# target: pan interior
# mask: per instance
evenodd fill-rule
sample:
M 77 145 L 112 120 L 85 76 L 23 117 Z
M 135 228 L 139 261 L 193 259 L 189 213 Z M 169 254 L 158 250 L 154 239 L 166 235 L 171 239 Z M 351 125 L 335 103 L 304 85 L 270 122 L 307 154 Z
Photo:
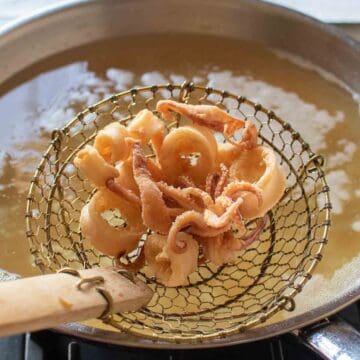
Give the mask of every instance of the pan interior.
M 1 267 L 25 275 L 36 274 L 25 238 L 25 226 L 20 226 L 19 221 L 23 216 L 28 184 L 41 155 L 46 148 L 51 129 L 62 126 L 72 118 L 75 113 L 88 104 L 94 103 L 100 98 L 126 88 L 153 83 L 180 82 L 185 78 L 244 95 L 272 109 L 298 129 L 313 149 L 322 153 L 325 158 L 330 186 L 333 190 L 334 219 L 330 241 L 324 252 L 324 257 L 314 276 L 297 299 L 296 314 L 302 313 L 324 303 L 335 296 L 340 296 L 359 282 L 357 256 L 360 249 L 359 222 L 357 210 L 360 206 L 358 169 L 354 160 L 360 155 L 357 135 L 360 128 L 357 105 L 351 95 L 335 83 L 327 81 L 315 71 L 299 66 L 261 46 L 232 39 L 181 35 L 165 36 L 156 35 L 123 38 L 90 45 L 59 54 L 27 69 L 1 86 L 0 114 L 9 114 L 3 123 L 1 136 L 2 144 L 1 211 L 2 246 L 4 251 L 0 252 Z M 280 313 L 278 318 L 291 316 L 291 313 Z M 138 57 L 138 49 L 142 49 L 142 57 Z M 345 269 L 351 266 L 352 271 Z

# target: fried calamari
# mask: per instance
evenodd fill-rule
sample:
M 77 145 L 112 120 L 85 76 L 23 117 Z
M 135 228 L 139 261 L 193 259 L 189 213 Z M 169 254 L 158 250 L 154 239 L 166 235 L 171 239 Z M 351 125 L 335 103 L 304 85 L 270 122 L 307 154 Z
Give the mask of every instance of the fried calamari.
M 93 146 L 87 144 L 77 155 L 73 162 L 97 190 L 81 213 L 80 224 L 83 237 L 102 253 L 115 257 L 118 265 L 135 272 L 146 264 L 157 280 L 167 286 L 178 286 L 186 284 L 189 275 L 195 271 L 202 262 L 209 261 L 218 267 L 237 260 L 238 253 L 256 242 L 268 224 L 267 212 L 276 205 L 284 193 L 286 180 L 273 151 L 269 148 L 258 144 L 257 128 L 253 123 L 236 118 L 215 106 L 182 104 L 171 100 L 162 100 L 157 103 L 156 110 L 166 121 L 164 122 L 151 111 L 146 109 L 141 111 L 125 126 L 117 122 L 111 123 L 97 133 Z M 174 112 L 184 117 L 192 123 L 168 130 L 165 122 L 174 120 Z M 128 254 L 142 244 L 141 238 L 146 239 L 136 260 L 123 262 L 120 258 Z M 112 223 L 105 215 L 109 211 L 122 220 L 122 225 Z M 215 132 L 220 132 L 225 140 L 222 144 L 216 141 Z M 254 229 L 248 230 L 248 220 L 257 218 Z M 239 138 L 238 130 L 243 131 Z

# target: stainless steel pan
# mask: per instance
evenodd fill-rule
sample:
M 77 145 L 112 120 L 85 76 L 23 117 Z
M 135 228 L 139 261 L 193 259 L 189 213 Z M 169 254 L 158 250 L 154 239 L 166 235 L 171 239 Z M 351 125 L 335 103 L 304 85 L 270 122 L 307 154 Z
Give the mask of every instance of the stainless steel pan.
M 295 54 L 322 68 L 340 80 L 354 93 L 360 93 L 360 45 L 336 29 L 284 8 L 256 1 L 244 0 L 194 0 L 190 2 L 173 0 L 132 1 L 128 0 L 84 1 L 78 0 L 55 7 L 13 23 L 0 31 L 0 84 L 16 73 L 37 61 L 70 48 L 106 38 L 132 34 L 178 32 L 223 36 L 255 41 Z M 338 311 L 360 297 L 360 283 L 344 283 L 330 301 L 315 303 L 322 304 L 297 315 L 280 321 L 255 328 L 235 336 L 195 345 L 183 344 L 154 343 L 122 333 L 103 330 L 77 323 L 67 324 L 56 329 L 57 330 L 93 340 L 130 346 L 167 348 L 172 347 L 205 347 L 229 345 L 252 341 L 303 328 Z M 310 342 L 320 351 L 324 351 L 324 344 L 328 341 L 333 344 L 332 353 L 327 353 L 329 359 L 344 353 L 353 358 L 360 358 L 359 336 L 345 325 L 335 328 L 333 323 L 323 323 L 316 333 L 311 329 L 299 333 L 305 341 Z M 344 333 L 348 334 L 347 341 L 358 341 L 358 346 L 348 344 L 345 348 L 341 336 Z

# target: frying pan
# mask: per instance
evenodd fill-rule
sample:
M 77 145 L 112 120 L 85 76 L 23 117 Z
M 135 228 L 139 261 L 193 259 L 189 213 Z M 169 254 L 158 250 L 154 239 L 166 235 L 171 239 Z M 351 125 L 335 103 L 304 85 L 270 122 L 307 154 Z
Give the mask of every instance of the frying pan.
M 1 56 L 0 83 L 35 62 L 72 47 L 117 36 L 134 34 L 175 32 L 214 35 L 255 41 L 302 57 L 333 75 L 355 93 L 360 93 L 360 47 L 358 43 L 335 29 L 307 17 L 280 7 L 254 1 L 225 0 L 221 2 L 214 0 L 195 0 L 188 4 L 174 0 L 134 1 L 108 1 L 71 1 L 18 21 L 2 29 L 0 33 L 0 50 Z M 356 300 L 360 297 L 360 282 L 350 282 L 343 280 L 331 300 L 322 299 L 319 293 L 313 307 L 277 322 L 264 325 L 236 335 L 199 344 L 172 344 L 164 342 L 154 343 L 145 339 L 77 323 L 66 324 L 55 329 L 59 331 L 85 338 L 104 342 L 139 347 L 178 348 L 223 346 L 253 341 L 303 328 L 338 311 Z M 346 354 L 351 358 L 360 358 L 359 335 L 338 320 L 336 324 L 323 321 L 316 331 L 312 328 L 297 333 L 319 351 L 325 352 L 328 358 L 334 358 L 340 354 Z M 339 245 L 339 257 L 342 250 Z

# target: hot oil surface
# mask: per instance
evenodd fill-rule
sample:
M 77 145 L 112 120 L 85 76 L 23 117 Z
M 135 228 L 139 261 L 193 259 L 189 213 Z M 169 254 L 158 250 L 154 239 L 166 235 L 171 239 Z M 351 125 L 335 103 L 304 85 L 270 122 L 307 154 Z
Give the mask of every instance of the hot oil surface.
M 326 80 L 314 71 L 304 69 L 260 46 L 235 40 L 210 37 L 177 35 L 166 36 L 150 35 L 115 39 L 78 48 L 52 57 L 25 70 L 14 77 L 0 87 L 0 110 L 1 118 L 0 149 L 1 162 L 0 175 L 0 234 L 1 238 L 0 267 L 26 276 L 38 272 L 32 265 L 25 234 L 24 218 L 26 197 L 30 180 L 41 156 L 49 141 L 51 130 L 64 125 L 81 109 L 113 93 L 138 85 L 173 82 L 180 83 L 186 79 L 243 95 L 274 110 L 297 129 L 315 150 L 324 155 L 327 161 L 328 180 L 331 188 L 334 211 L 330 240 L 324 252 L 324 259 L 317 268 L 318 278 L 326 293 L 335 271 L 358 256 L 360 249 L 360 217 L 357 210 L 360 204 L 360 190 L 359 171 L 355 161 L 359 157 L 358 138 L 360 128 L 358 108 L 351 95 L 339 86 Z M 342 287 L 341 281 L 336 280 L 336 285 Z

